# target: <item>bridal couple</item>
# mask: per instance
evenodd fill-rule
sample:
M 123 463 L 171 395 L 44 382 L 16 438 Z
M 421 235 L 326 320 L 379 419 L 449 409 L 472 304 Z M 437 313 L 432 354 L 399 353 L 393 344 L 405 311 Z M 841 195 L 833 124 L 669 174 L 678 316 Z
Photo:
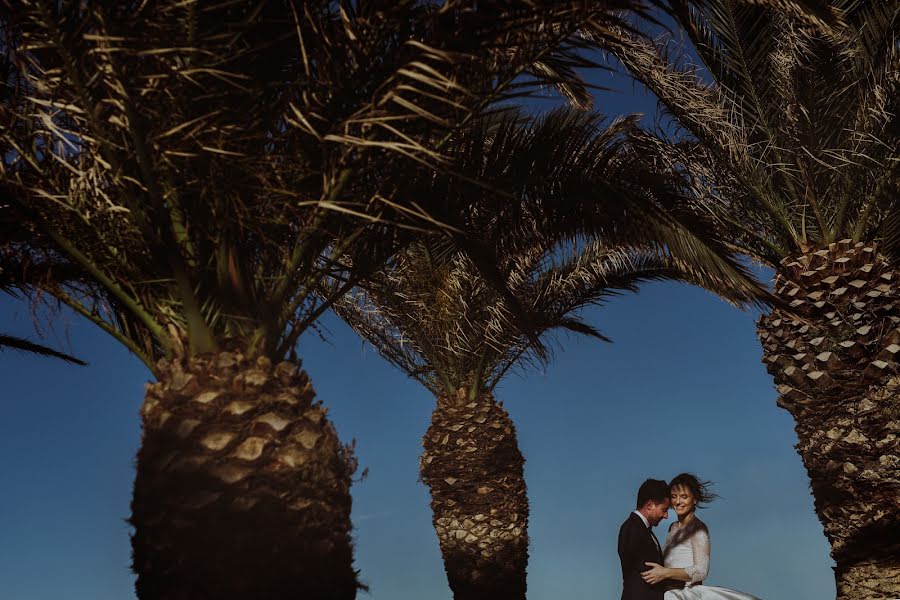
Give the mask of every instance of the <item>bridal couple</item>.
M 637 507 L 622 525 L 619 532 L 618 549 L 623 575 L 623 587 L 622 600 L 760 600 L 754 596 L 724 588 L 702 585 L 709 572 L 710 540 L 708 527 L 694 514 L 698 505 L 707 503 L 716 497 L 709 489 L 709 482 L 703 482 L 693 475 L 685 473 L 677 476 L 668 484 L 660 480 L 649 479 L 640 486 L 637 497 Z M 674 510 L 678 520 L 670 524 L 665 542 L 662 547 L 651 529 L 667 517 L 669 508 Z

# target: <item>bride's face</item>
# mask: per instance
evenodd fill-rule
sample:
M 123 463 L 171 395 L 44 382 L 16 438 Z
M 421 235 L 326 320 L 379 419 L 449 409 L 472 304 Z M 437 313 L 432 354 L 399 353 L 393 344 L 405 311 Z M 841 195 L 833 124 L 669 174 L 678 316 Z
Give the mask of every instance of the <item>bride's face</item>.
M 671 488 L 671 505 L 677 516 L 682 517 L 694 511 L 697 501 L 688 487 L 681 485 Z

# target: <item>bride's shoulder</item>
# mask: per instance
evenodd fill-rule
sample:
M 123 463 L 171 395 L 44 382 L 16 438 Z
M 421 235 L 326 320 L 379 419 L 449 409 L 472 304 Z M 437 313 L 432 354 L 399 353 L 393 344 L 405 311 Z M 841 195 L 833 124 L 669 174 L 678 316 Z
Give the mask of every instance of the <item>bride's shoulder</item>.
M 688 527 L 691 533 L 695 533 L 702 532 L 708 536 L 709 534 L 709 529 L 706 523 L 700 519 L 695 515 Z

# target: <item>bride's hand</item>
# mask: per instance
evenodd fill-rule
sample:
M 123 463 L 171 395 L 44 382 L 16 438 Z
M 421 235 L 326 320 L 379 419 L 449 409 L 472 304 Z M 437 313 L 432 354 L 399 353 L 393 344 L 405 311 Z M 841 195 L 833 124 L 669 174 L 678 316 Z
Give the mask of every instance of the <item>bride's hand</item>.
M 650 562 L 645 562 L 645 565 L 652 567 L 651 569 L 640 573 L 645 582 L 652 584 L 658 583 L 668 578 L 667 573 L 668 569 L 656 563 Z

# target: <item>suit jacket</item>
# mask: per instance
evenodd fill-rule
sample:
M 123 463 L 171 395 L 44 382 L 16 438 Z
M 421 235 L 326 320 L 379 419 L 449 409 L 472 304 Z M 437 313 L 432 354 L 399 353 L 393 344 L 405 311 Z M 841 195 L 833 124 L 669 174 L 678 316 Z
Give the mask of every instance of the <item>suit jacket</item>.
M 618 552 L 621 564 L 623 579 L 623 587 L 622 600 L 662 600 L 666 587 L 662 582 L 653 586 L 647 583 L 641 578 L 641 572 L 651 569 L 644 562 L 654 562 L 662 565 L 663 558 L 650 530 L 644 523 L 639 516 L 632 512 L 620 528 L 618 538 Z

